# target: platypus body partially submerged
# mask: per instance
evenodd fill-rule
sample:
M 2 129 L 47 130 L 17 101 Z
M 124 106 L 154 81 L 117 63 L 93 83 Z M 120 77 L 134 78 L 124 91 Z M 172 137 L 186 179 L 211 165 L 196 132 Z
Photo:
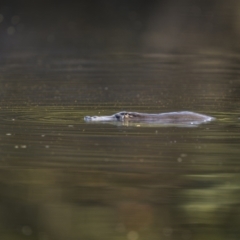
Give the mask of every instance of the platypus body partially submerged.
M 112 122 L 116 121 L 123 122 L 145 122 L 163 124 L 195 124 L 195 125 L 207 122 L 214 120 L 214 118 L 209 116 L 193 112 L 187 111 L 173 112 L 154 114 L 143 113 L 133 112 L 127 112 L 123 111 L 125 112 L 121 112 L 108 116 L 87 116 L 83 118 L 87 122 Z

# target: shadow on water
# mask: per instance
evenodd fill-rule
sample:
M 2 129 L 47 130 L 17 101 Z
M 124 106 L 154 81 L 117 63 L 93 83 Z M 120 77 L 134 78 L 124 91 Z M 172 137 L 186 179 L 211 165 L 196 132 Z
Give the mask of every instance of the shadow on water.
M 240 235 L 239 229 L 240 217 L 239 199 L 240 189 L 239 108 L 238 96 L 239 82 L 236 76 L 238 68 L 232 68 L 238 56 L 200 55 L 194 56 L 168 55 L 147 55 L 139 56 L 109 55 L 83 59 L 73 58 L 43 58 L 39 62 L 33 55 L 23 63 L 16 58 L 5 64 L 1 62 L 0 93 L 2 97 L 0 116 L 0 173 L 0 220 L 1 236 L 7 239 L 123 239 L 238 239 Z M 82 119 L 87 115 L 110 115 L 121 110 L 153 113 L 186 110 L 199 112 L 215 117 L 216 121 L 211 122 L 194 127 L 144 124 L 88 124 Z

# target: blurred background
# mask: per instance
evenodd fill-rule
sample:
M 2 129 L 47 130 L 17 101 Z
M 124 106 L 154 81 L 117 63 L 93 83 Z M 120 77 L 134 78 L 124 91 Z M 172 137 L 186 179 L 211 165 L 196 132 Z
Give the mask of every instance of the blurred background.
M 75 1 L 47 1 L 11 0 L 0 2 L 0 45 L 1 49 L 7 51 L 22 50 L 37 51 L 47 49 L 59 51 L 67 50 L 96 51 L 140 51 L 187 51 L 207 49 L 212 48 L 235 49 L 239 49 L 240 19 L 240 2 L 237 0 L 208 0 L 204 1 L 200 0 L 155 0 L 151 1 L 143 0 L 124 0 L 120 1 L 116 0 L 110 1 L 105 0 L 101 1 L 87 0 Z
M 100 240 L 112 239 L 123 240 L 193 240 L 203 239 L 238 240 L 240 236 L 240 165 L 239 161 L 240 123 L 239 119 L 240 97 L 240 0 L 95 0 L 64 1 L 42 0 L 0 0 L 0 239 L 9 240 Z M 99 115 L 111 115 L 122 110 L 154 113 L 187 110 L 202 113 L 217 118 L 213 122 L 194 127 L 136 125 L 89 124 L 84 122 L 84 116 Z

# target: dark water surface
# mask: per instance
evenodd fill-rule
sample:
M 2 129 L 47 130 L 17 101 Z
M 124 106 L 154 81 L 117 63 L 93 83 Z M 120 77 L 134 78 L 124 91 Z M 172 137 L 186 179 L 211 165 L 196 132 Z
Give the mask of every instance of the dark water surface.
M 126 239 L 130 240 L 145 239 L 239 239 L 240 235 L 240 111 L 240 55 L 206 53 L 184 55 L 178 54 L 141 55 L 137 54 L 128 55 L 120 54 L 85 56 L 66 54 L 48 56 L 21 53 L 0 59 L 0 199 L 0 239 L 36 239 L 40 240 L 61 239 Z M 154 113 L 186 110 L 214 116 L 217 120 L 197 127 L 159 126 L 142 125 L 138 126 L 96 123 L 92 124 L 84 122 L 83 117 L 87 115 L 110 115 L 123 110 Z

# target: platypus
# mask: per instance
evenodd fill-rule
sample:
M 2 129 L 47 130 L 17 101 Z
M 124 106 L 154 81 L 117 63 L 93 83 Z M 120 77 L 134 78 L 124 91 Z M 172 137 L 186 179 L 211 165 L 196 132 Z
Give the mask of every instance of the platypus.
M 87 122 L 109 122 L 118 121 L 122 122 L 126 121 L 137 122 L 150 122 L 148 123 L 156 122 L 162 124 L 199 124 L 211 121 L 215 119 L 213 117 L 193 112 L 187 111 L 171 112 L 163 113 L 151 114 L 147 113 L 129 112 L 124 111 L 108 116 L 85 116 L 84 119 Z

